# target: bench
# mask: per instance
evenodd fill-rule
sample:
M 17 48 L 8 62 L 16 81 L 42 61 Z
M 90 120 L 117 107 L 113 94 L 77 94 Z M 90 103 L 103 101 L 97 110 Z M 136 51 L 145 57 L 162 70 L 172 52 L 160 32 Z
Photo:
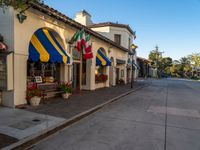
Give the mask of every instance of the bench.
M 42 91 L 42 99 L 45 99 L 58 96 L 63 93 L 64 93 L 64 92 L 58 89 L 58 84 L 56 83 L 39 83 L 41 84 L 37 84 L 38 89 Z

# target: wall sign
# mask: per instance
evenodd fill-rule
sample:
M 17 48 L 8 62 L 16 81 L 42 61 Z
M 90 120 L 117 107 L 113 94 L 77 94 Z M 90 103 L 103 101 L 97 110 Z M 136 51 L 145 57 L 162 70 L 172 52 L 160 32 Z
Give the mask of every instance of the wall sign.
M 0 90 L 4 90 L 7 89 L 7 70 L 6 57 L 4 56 L 0 56 Z

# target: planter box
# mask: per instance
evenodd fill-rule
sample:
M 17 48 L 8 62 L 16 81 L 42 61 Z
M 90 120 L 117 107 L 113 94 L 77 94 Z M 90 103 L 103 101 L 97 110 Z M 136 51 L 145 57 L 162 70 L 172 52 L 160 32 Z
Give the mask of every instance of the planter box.
M 64 99 L 68 99 L 70 97 L 71 93 L 63 93 L 62 96 Z
M 31 98 L 30 101 L 31 106 L 38 106 L 40 104 L 41 98 L 42 97 L 39 97 L 35 96 Z

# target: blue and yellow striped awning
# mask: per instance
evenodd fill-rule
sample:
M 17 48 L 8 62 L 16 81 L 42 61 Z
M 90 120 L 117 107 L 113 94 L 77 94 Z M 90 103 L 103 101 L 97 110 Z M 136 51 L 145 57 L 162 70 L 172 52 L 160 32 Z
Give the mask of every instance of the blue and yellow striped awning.
M 96 62 L 96 66 L 111 66 L 111 62 L 107 56 L 102 52 L 101 48 L 97 51 Z
M 45 28 L 44 28 L 37 30 L 32 37 L 29 46 L 29 60 L 33 61 L 34 62 L 38 61 L 45 62 L 49 62 L 56 63 L 54 62 L 61 63 L 70 63 L 70 58 L 66 53 L 65 51 L 59 43 L 51 31 Z

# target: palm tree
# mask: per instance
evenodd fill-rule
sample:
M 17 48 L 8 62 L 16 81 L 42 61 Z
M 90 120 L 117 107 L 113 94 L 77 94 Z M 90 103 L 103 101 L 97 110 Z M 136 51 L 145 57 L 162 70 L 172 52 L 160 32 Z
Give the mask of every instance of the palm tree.
M 194 67 L 200 67 L 200 53 L 193 53 L 192 55 L 189 55 L 188 59 L 189 58 L 191 62 Z

